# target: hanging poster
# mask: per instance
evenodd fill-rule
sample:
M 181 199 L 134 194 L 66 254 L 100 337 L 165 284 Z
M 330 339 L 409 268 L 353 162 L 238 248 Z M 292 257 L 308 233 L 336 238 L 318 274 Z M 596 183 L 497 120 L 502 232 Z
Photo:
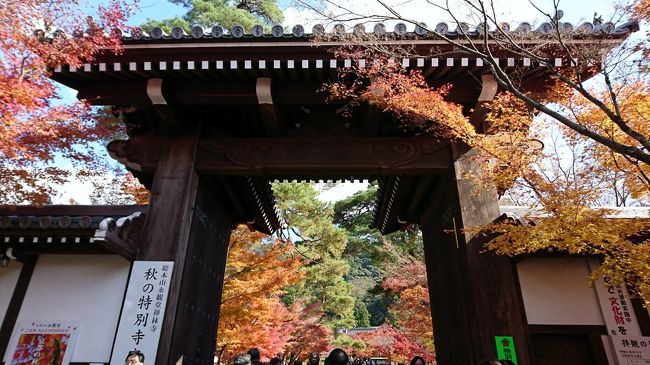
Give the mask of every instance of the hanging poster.
M 74 321 L 20 321 L 16 327 L 17 331 L 11 349 L 10 365 L 21 365 L 25 364 L 36 365 L 65 365 L 69 364 L 75 344 L 80 322 Z
M 134 261 L 130 277 L 111 358 L 110 365 L 123 365 L 128 352 L 136 350 L 143 354 L 147 364 L 155 364 L 158 344 L 160 336 L 173 266 L 173 261 Z

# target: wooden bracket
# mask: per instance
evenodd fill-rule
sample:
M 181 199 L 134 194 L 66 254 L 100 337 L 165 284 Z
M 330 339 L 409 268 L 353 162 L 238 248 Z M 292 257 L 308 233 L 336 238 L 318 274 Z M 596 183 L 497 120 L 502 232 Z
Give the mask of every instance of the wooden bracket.
M 147 81 L 146 93 L 154 108 L 160 117 L 162 122 L 167 126 L 175 130 L 179 130 L 181 128 L 181 124 L 178 118 L 172 109 L 167 103 L 162 91 L 163 80 L 158 78 L 152 78 Z
M 256 94 L 265 129 L 268 135 L 274 137 L 279 136 L 282 130 L 278 112 L 275 104 L 274 103 L 271 88 L 271 78 L 262 77 L 264 78 L 258 78 L 256 84 Z

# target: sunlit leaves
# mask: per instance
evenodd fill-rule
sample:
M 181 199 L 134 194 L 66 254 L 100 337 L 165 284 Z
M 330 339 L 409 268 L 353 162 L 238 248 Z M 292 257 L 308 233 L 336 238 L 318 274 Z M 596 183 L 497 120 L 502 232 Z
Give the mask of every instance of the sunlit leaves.
M 229 362 L 234 355 L 246 352 L 249 348 L 258 347 L 265 356 L 271 357 L 283 351 L 285 345 L 292 337 L 292 329 L 283 327 L 290 315 L 290 311 L 280 300 L 284 287 L 299 282 L 304 276 L 299 270 L 302 261 L 291 255 L 292 245 L 282 241 L 267 241 L 262 234 L 250 232 L 244 227 L 240 226 L 232 233 L 229 246 L 228 258 L 224 280 L 219 322 L 217 350 L 222 361 Z
M 99 7 L 96 20 L 80 12 L 81 4 L 75 0 L 61 0 L 46 2 L 35 0 L 3 2 L 0 6 L 0 85 L 0 158 L 3 163 L 0 183 L 3 187 L 12 184 L 12 174 L 19 174 L 24 177 L 15 191 L 2 197 L 3 202 L 29 202 L 42 204 L 48 202 L 53 183 L 60 183 L 68 172 L 60 168 L 48 165 L 58 156 L 85 163 L 93 160 L 93 150 L 84 148 L 91 142 L 109 136 L 113 125 L 100 120 L 104 115 L 93 111 L 84 103 L 63 104 L 60 92 L 49 78 L 52 68 L 65 64 L 79 67 L 85 62 L 90 62 L 97 52 L 108 50 L 120 52 L 120 40 L 111 30 L 122 26 L 132 7 L 132 2 L 111 1 L 107 6 Z
M 622 206 L 647 202 L 650 190 L 648 163 L 633 154 L 622 154 L 613 148 L 614 143 L 645 155 L 650 134 L 650 101 L 647 80 L 641 77 L 630 83 L 630 78 L 617 82 L 605 77 L 605 88 L 583 89 L 579 75 L 569 68 L 552 73 L 542 86 L 524 92 L 520 90 L 500 91 L 491 102 L 477 102 L 470 111 L 448 100 L 453 86 L 431 88 L 420 71 L 406 71 L 381 53 L 372 65 L 342 72 L 340 82 L 328 88 L 332 98 L 355 106 L 364 102 L 376 105 L 395 116 L 416 133 L 428 134 L 433 138 L 467 145 L 473 150 L 468 156 L 473 160 L 475 169 L 460 172 L 461 177 L 473 181 L 478 190 L 495 188 L 499 194 L 520 195 L 517 199 L 535 207 L 542 215 L 535 225 L 525 227 L 509 224 L 465 228 L 471 230 L 488 229 L 500 234 L 489 247 L 501 254 L 516 255 L 542 251 L 599 256 L 604 262 L 601 272 L 632 287 L 635 294 L 650 298 L 650 286 L 647 224 L 638 218 L 616 219 L 606 216 L 607 212 L 592 208 L 605 203 Z M 551 118 L 534 119 L 534 108 L 540 109 L 539 105 L 550 105 L 550 115 L 556 120 L 565 119 L 571 123 L 559 123 L 549 129 Z M 348 58 L 370 57 L 367 52 L 353 51 L 348 54 Z M 549 136 L 549 130 L 555 131 L 560 137 Z
M 362 356 L 378 356 L 387 358 L 390 361 L 401 363 L 408 363 L 413 356 L 422 356 L 426 361 L 431 362 L 434 358 L 433 353 L 428 351 L 420 344 L 413 341 L 401 331 L 389 325 L 382 325 L 376 331 L 368 332 L 361 332 L 352 337 L 364 342 L 366 347 L 356 353 Z

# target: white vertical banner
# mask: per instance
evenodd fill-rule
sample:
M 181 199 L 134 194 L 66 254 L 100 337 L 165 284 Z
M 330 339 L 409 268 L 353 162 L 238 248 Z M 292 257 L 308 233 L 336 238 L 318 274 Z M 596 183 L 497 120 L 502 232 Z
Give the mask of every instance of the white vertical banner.
M 626 287 L 622 285 L 614 286 L 607 285 L 603 279 L 599 278 L 594 284 L 602 315 L 607 329 L 608 335 L 613 336 L 641 336 L 642 334 L 628 293 Z M 597 268 L 592 260 L 590 260 L 590 265 L 592 273 Z
M 607 330 L 609 339 L 614 351 L 615 360 L 618 365 L 650 365 L 650 337 L 643 337 L 627 290 L 624 285 L 614 286 L 606 284 L 607 279 L 599 278 L 594 284 L 600 308 Z M 589 265 L 592 272 L 598 269 L 598 263 L 594 260 L 589 260 Z
M 607 330 L 609 335 L 614 336 L 618 335 L 629 336 L 641 336 L 641 332 L 629 295 L 625 286 L 608 286 L 602 279 L 598 279 L 595 284 L 597 295 Z
M 155 364 L 159 340 L 164 317 L 169 288 L 173 267 L 173 261 L 135 261 L 132 268 L 114 345 L 110 365 L 122 365 L 129 351 L 137 350 L 143 353 L 147 364 Z

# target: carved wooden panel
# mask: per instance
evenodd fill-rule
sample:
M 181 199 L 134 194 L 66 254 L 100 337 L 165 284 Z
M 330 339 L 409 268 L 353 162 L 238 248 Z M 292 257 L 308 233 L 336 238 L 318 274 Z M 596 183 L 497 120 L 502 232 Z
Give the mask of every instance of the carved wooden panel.
M 239 175 L 281 175 L 285 174 L 321 176 L 349 174 L 357 176 L 364 175 L 415 174 L 429 173 L 451 168 L 451 155 L 447 144 L 438 142 L 430 137 L 412 137 L 410 138 L 354 138 L 336 139 L 330 138 L 278 139 L 212 139 L 200 141 L 196 165 L 197 171 L 206 174 Z

